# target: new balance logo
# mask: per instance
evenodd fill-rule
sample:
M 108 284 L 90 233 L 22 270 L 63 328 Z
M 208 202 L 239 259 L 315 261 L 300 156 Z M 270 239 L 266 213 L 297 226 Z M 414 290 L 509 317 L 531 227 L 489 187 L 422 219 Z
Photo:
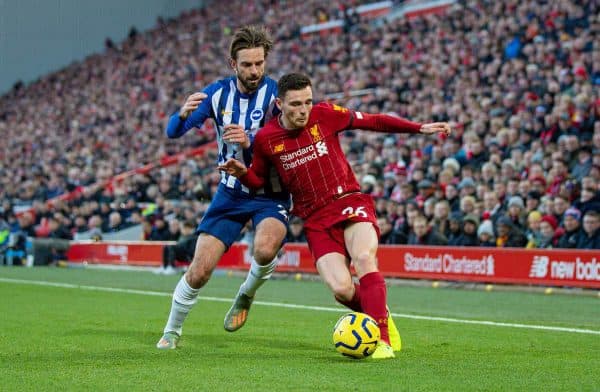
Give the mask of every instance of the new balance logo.
M 545 278 L 547 274 L 548 270 L 549 258 L 546 256 L 534 256 L 531 267 L 529 275 L 530 278 Z
M 320 141 L 316 143 L 317 151 L 319 157 L 323 156 L 328 154 L 328 149 L 326 145 L 323 141 Z

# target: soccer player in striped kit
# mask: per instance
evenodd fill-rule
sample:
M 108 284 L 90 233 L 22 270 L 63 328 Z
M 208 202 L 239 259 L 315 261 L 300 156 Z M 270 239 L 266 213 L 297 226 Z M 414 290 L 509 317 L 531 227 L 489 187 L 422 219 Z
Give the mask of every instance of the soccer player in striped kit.
M 241 184 L 235 177 L 222 173 L 221 183 L 197 230 L 200 234 L 196 244 L 195 255 L 189 268 L 175 288 L 169 317 L 162 337 L 157 344 L 158 349 L 175 349 L 179 341 L 184 320 L 197 300 L 199 289 L 207 283 L 218 261 L 239 235 L 245 224 L 251 219 L 255 229 L 253 256 L 249 272 L 224 320 L 224 329 L 232 332 L 242 327 L 247 319 L 249 309 L 257 289 L 270 277 L 276 265 L 276 257 L 287 232 L 287 217 L 290 199 L 289 194 L 280 187 L 276 173 L 260 190 L 251 190 Z M 166 132 L 169 138 L 178 138 L 194 127 L 199 127 L 209 118 L 214 120 L 218 144 L 218 163 L 223 163 L 234 157 L 249 165 L 252 158 L 252 146 L 256 131 L 277 111 L 274 102 L 277 92 L 277 83 L 265 75 L 265 62 L 273 43 L 264 28 L 249 26 L 235 31 L 230 48 L 230 63 L 236 75 L 213 83 L 202 91 L 190 95 L 178 112 L 170 117 Z
M 282 113 L 268 123 L 255 137 L 253 163 L 249 169 L 241 162 L 232 158 L 219 166 L 220 170 L 239 178 L 242 183 L 254 189 L 263 185 L 268 177 L 269 169 L 275 166 L 284 186 L 291 192 L 293 200 L 293 214 L 304 219 L 306 237 L 320 275 L 333 292 L 336 300 L 353 310 L 367 313 L 377 321 L 381 332 L 381 340 L 371 357 L 378 359 L 395 358 L 394 352 L 401 349 L 400 337 L 386 306 L 386 284 L 377 266 L 376 255 L 379 234 L 373 200 L 370 196 L 360 192 L 360 187 L 342 150 L 338 137 L 339 132 L 349 129 L 361 129 L 393 133 L 450 134 L 451 130 L 447 123 L 419 124 L 400 118 L 382 114 L 370 114 L 352 111 L 344 107 L 322 103 L 313 106 L 312 87 L 310 79 L 305 75 L 293 73 L 282 76 L 278 83 L 278 95 L 276 103 Z M 359 284 L 353 284 L 349 266 L 351 261 L 359 279 Z

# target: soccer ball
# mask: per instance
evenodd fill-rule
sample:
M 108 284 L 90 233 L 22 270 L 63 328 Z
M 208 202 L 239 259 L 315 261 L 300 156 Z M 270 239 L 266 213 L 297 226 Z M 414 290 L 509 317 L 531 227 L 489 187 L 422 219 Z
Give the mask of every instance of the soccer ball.
M 333 335 L 333 342 L 337 351 L 346 356 L 358 359 L 364 358 L 372 354 L 375 350 L 380 337 L 380 331 L 376 322 L 373 318 L 366 314 L 358 312 L 353 312 L 344 315 L 338 320 L 334 328 Z

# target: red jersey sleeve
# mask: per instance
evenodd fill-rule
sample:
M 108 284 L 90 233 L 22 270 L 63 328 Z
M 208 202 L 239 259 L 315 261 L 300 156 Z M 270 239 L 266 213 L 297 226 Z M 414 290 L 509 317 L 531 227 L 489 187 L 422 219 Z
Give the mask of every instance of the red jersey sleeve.
M 353 119 L 350 128 L 355 129 L 362 129 L 390 133 L 420 133 L 420 131 L 422 124 L 410 121 L 404 118 L 383 114 L 371 114 L 359 112 L 353 112 Z
M 383 114 L 371 114 L 360 112 L 356 112 L 334 104 L 322 103 L 316 106 L 321 113 L 320 120 L 329 126 L 327 128 L 337 133 L 346 129 L 362 129 L 390 133 L 419 133 L 421 128 L 422 124 L 410 121 L 404 118 Z
M 333 104 L 325 103 L 324 102 L 318 104 L 313 108 L 318 114 L 319 121 L 325 125 L 323 128 L 333 133 L 337 133 L 349 128 L 352 121 L 352 111 L 344 107 Z
M 253 152 L 252 163 L 245 175 L 239 178 L 239 181 L 244 185 L 252 189 L 258 189 L 264 187 L 269 171 L 269 163 L 268 156 L 264 153 L 264 149 L 267 144 L 263 136 L 262 138 L 260 131 L 256 135 L 253 146 Z

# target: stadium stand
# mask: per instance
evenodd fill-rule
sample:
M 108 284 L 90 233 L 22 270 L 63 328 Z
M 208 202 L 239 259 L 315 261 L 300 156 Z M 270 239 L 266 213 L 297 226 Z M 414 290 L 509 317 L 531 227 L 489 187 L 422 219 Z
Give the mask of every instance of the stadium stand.
M 264 1 L 252 2 L 216 2 L 169 20 L 159 19 L 154 30 L 133 33 L 122 43 L 107 42 L 105 50 L 28 85 L 18 84 L 0 99 L 0 131 L 6 140 L 0 147 L 0 227 L 32 237 L 48 237 L 51 219 L 72 234 L 98 232 L 107 233 L 140 224 L 143 238 L 177 239 L 177 232 L 157 234 L 156 220 L 199 220 L 219 180 L 212 149 L 193 154 L 214 139 L 210 125 L 174 142 L 162 136 L 166 120 L 192 88 L 201 89 L 208 82 L 223 75 L 229 35 L 236 26 L 249 23 L 265 23 L 276 37 L 276 47 L 269 61 L 269 73 L 275 77 L 298 69 L 311 75 L 319 99 L 332 99 L 355 110 L 393 113 L 419 121 L 450 121 L 455 133 L 447 140 L 356 132 L 345 132 L 341 140 L 360 183 L 376 200 L 381 221 L 386 227 L 382 241 L 391 244 L 405 243 L 415 235 L 411 222 L 422 214 L 436 237 L 459 238 L 467 221 L 486 236 L 468 240 L 469 245 L 600 248 L 600 87 L 599 4 L 595 1 L 459 1 L 439 12 L 399 18 L 363 17 L 354 10 L 371 2 L 359 1 L 322 2 L 310 0 L 299 3 Z M 307 32 L 306 27 L 341 20 L 343 27 L 324 34 Z M 384 2 L 391 15 L 398 15 L 403 2 Z M 122 223 L 110 226 L 109 219 L 117 212 Z M 560 241 L 565 232 L 571 241 Z

